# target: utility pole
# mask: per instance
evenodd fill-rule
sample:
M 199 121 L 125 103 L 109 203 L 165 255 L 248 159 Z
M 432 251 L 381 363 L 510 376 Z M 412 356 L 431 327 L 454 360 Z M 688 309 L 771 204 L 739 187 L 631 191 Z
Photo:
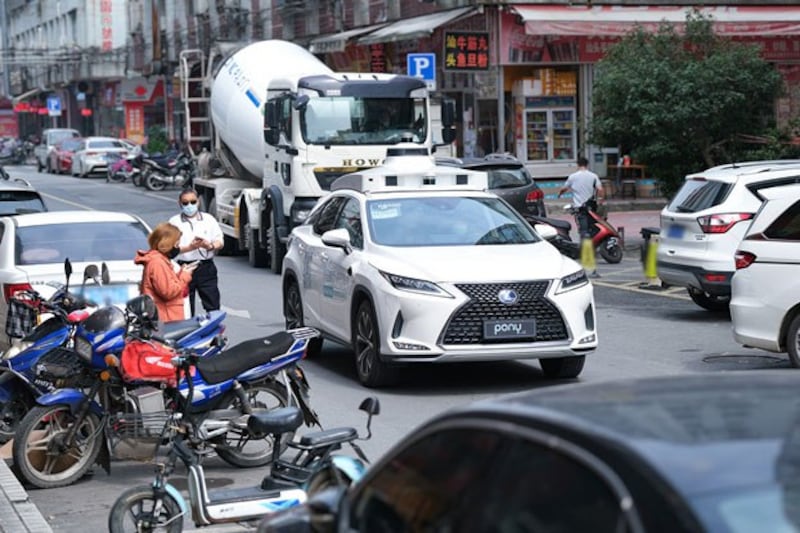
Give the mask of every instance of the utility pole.
M 11 97 L 10 90 L 10 84 L 8 68 L 8 59 L 7 55 L 9 50 L 9 32 L 7 16 L 7 7 L 6 0 L 0 0 L 0 31 L 2 31 L 2 85 L 3 95 L 9 98 Z

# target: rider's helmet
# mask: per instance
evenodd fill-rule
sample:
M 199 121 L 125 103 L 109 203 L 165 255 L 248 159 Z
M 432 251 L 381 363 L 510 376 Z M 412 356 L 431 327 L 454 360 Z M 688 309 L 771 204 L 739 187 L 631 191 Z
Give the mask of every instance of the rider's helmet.
M 126 304 L 126 309 L 127 313 L 138 321 L 143 325 L 155 325 L 159 321 L 157 308 L 154 301 L 150 295 L 140 295 L 129 300 Z

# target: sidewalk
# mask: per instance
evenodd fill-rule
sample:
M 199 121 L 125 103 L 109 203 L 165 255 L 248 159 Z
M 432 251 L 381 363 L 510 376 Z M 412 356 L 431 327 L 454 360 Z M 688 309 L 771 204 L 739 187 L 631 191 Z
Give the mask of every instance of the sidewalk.
M 7 464 L 5 460 L 0 459 L 0 533 L 52 533 L 52 529 L 33 502 L 29 499 L 28 495 Z

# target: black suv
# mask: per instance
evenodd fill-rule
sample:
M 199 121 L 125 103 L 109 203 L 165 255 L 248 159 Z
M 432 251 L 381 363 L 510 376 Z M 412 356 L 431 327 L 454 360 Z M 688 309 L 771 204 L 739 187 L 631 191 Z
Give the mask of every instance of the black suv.
M 542 217 L 546 217 L 543 191 L 539 188 L 522 162 L 510 154 L 502 154 L 498 153 L 487 155 L 481 158 L 436 158 L 436 164 L 456 166 L 473 170 L 486 171 L 489 176 L 489 187 L 491 192 L 501 197 L 520 213 Z

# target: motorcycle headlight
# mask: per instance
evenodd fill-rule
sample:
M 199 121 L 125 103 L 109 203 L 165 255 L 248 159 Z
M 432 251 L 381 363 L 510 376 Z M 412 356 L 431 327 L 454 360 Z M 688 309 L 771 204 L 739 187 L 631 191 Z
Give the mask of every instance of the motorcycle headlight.
M 583 269 L 563 277 L 560 281 L 558 289 L 556 290 L 556 294 L 567 292 L 583 286 L 589 283 L 585 270 Z
M 433 296 L 448 298 L 453 298 L 453 296 L 433 282 L 406 277 L 381 271 L 381 274 L 395 289 L 410 292 Z
M 78 336 L 75 340 L 75 351 L 87 362 L 91 362 L 92 358 L 92 347 L 88 340 Z

